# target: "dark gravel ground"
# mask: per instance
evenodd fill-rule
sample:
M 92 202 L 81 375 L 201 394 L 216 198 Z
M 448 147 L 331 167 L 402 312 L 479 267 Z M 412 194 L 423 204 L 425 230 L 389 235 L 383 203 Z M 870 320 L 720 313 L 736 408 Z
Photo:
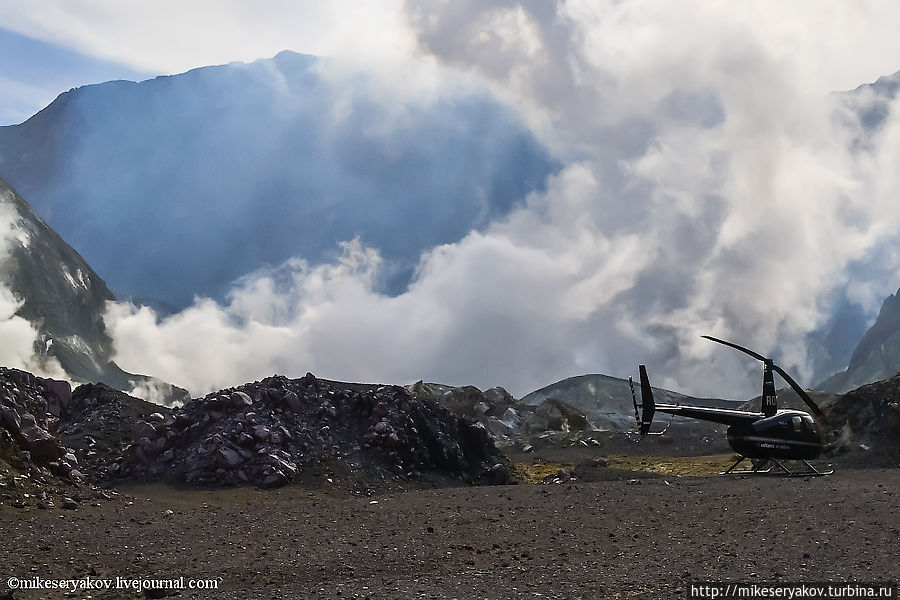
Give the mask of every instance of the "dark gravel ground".
M 110 500 L 84 500 L 77 510 L 0 507 L 0 598 L 144 598 L 129 591 L 69 593 L 8 590 L 6 577 L 185 578 L 219 579 L 218 591 L 182 591 L 180 598 L 688 598 L 691 581 L 807 582 L 900 581 L 900 469 L 838 470 L 833 476 L 816 478 L 738 477 L 619 479 L 604 482 L 408 490 L 348 498 L 346 491 L 294 486 L 266 492 L 248 488 L 210 491 L 182 490 L 159 484 L 124 487 Z

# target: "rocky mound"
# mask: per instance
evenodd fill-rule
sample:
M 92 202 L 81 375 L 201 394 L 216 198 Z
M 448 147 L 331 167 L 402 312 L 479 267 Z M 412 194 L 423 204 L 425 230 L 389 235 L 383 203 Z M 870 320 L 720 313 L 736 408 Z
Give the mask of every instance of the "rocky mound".
M 0 367 L 0 505 L 9 505 L 22 508 L 33 507 L 44 509 L 60 506 L 67 509 L 76 508 L 83 499 L 107 497 L 105 493 L 83 484 L 85 478 L 80 471 L 80 466 L 74 451 L 59 440 L 57 433 L 60 415 L 64 415 L 71 396 L 71 388 L 67 382 L 40 378 L 24 371 Z
M 843 455 L 852 460 L 855 456 L 861 463 L 872 466 L 885 465 L 897 466 L 900 462 L 900 374 L 889 379 L 866 385 L 840 396 L 826 412 L 828 423 L 836 439 L 828 453 L 834 455 Z
M 119 455 L 111 455 L 96 470 L 106 477 L 146 477 L 169 476 L 191 484 L 207 486 L 244 485 L 275 487 L 289 483 L 309 467 L 330 464 L 333 468 L 375 477 L 413 479 L 429 474 L 452 477 L 471 482 L 505 483 L 508 475 L 504 461 L 482 424 L 462 419 L 434 402 L 417 398 L 401 387 L 346 384 L 317 379 L 311 374 L 293 380 L 278 376 L 209 394 L 169 413 L 156 412 L 134 422 L 130 430 L 131 442 Z
M 69 449 L 61 446 L 56 436 L 59 420 L 71 398 L 71 388 L 67 382 L 40 378 L 21 370 L 0 367 L 0 456 L 7 460 L 12 459 L 46 470 L 56 475 L 80 479 L 80 473 L 75 469 L 76 459 Z
M 486 428 L 496 443 L 504 446 L 514 443 L 531 434 L 552 431 L 564 432 L 577 431 L 589 431 L 594 429 L 583 413 L 564 401 L 549 398 L 536 405 L 529 405 L 516 400 L 502 387 L 491 388 L 483 392 L 473 386 L 454 387 L 420 381 L 407 387 L 417 398 L 435 401 L 452 411 L 457 416 L 476 420 Z
M 114 389 L 104 384 L 84 384 L 75 389 L 66 409 L 61 417 L 59 427 L 59 439 L 66 447 L 71 448 L 78 460 L 79 470 L 92 480 L 102 480 L 117 473 L 113 459 L 125 453 L 132 442 L 131 433 L 134 423 L 141 419 L 156 418 L 150 415 L 171 415 L 172 409 L 147 402 Z

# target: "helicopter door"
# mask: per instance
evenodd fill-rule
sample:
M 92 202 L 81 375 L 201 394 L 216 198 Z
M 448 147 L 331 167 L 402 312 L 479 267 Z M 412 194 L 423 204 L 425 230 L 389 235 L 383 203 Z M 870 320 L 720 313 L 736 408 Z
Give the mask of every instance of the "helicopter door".
M 817 440 L 819 439 L 819 433 L 818 426 L 811 416 L 806 415 L 806 416 L 801 417 L 803 424 L 805 433 L 810 437 Z

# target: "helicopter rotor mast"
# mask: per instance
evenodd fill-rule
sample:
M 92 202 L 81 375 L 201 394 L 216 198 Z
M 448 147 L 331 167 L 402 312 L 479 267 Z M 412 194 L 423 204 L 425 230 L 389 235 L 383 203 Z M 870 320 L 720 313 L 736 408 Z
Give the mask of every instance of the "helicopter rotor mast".
M 745 353 L 764 363 L 767 374 L 771 375 L 771 369 L 779 374 L 810 408 L 817 419 L 824 419 L 824 414 L 817 404 L 813 401 L 802 387 L 781 367 L 774 363 L 772 359 L 763 356 L 749 349 L 734 343 L 707 335 L 701 337 L 733 348 Z M 767 399 L 765 397 L 765 390 L 763 401 L 765 403 Z

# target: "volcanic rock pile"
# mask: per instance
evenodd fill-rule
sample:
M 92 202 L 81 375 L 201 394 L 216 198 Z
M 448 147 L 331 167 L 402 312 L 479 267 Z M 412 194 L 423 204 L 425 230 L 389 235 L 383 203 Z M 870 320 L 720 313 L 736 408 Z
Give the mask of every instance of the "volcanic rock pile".
M 407 388 L 418 398 L 433 400 L 448 408 L 457 416 L 476 420 L 486 428 L 496 443 L 505 446 L 516 442 L 528 434 L 552 431 L 566 432 L 575 431 L 589 431 L 594 429 L 583 413 L 566 402 L 549 398 L 537 405 L 527 405 L 515 399 L 503 387 L 494 387 L 483 392 L 473 386 L 453 387 L 419 381 Z
M 15 461 L 29 468 L 78 481 L 83 477 L 77 469 L 77 459 L 70 449 L 61 446 L 56 436 L 60 417 L 64 413 L 71 398 L 71 388 L 67 382 L 40 378 L 21 370 L 0 367 L 0 458 Z
M 160 409 L 133 422 L 130 428 L 131 441 L 118 453 L 112 452 L 91 471 L 103 478 L 121 478 L 169 476 L 193 484 L 207 486 L 232 485 L 281 486 L 290 482 L 312 464 L 339 463 L 347 471 L 410 479 L 430 472 L 474 482 L 504 483 L 508 477 L 504 460 L 481 424 L 461 419 L 436 403 L 418 399 L 401 387 L 345 384 L 317 379 L 309 373 L 303 378 L 293 380 L 278 376 L 209 394 L 171 412 Z
M 900 462 L 900 374 L 889 379 L 866 385 L 840 396 L 826 412 L 828 426 L 836 440 L 829 448 L 829 454 L 836 455 L 857 454 L 862 463 L 873 466 L 881 464 L 896 465 Z
M 59 428 L 59 438 L 66 447 L 71 448 L 78 460 L 79 469 L 90 480 L 104 480 L 117 473 L 116 459 L 126 452 L 132 443 L 131 432 L 135 422 L 152 414 L 171 415 L 172 409 L 154 404 L 128 395 L 102 383 L 82 385 L 75 389 L 66 409 L 60 419 Z

